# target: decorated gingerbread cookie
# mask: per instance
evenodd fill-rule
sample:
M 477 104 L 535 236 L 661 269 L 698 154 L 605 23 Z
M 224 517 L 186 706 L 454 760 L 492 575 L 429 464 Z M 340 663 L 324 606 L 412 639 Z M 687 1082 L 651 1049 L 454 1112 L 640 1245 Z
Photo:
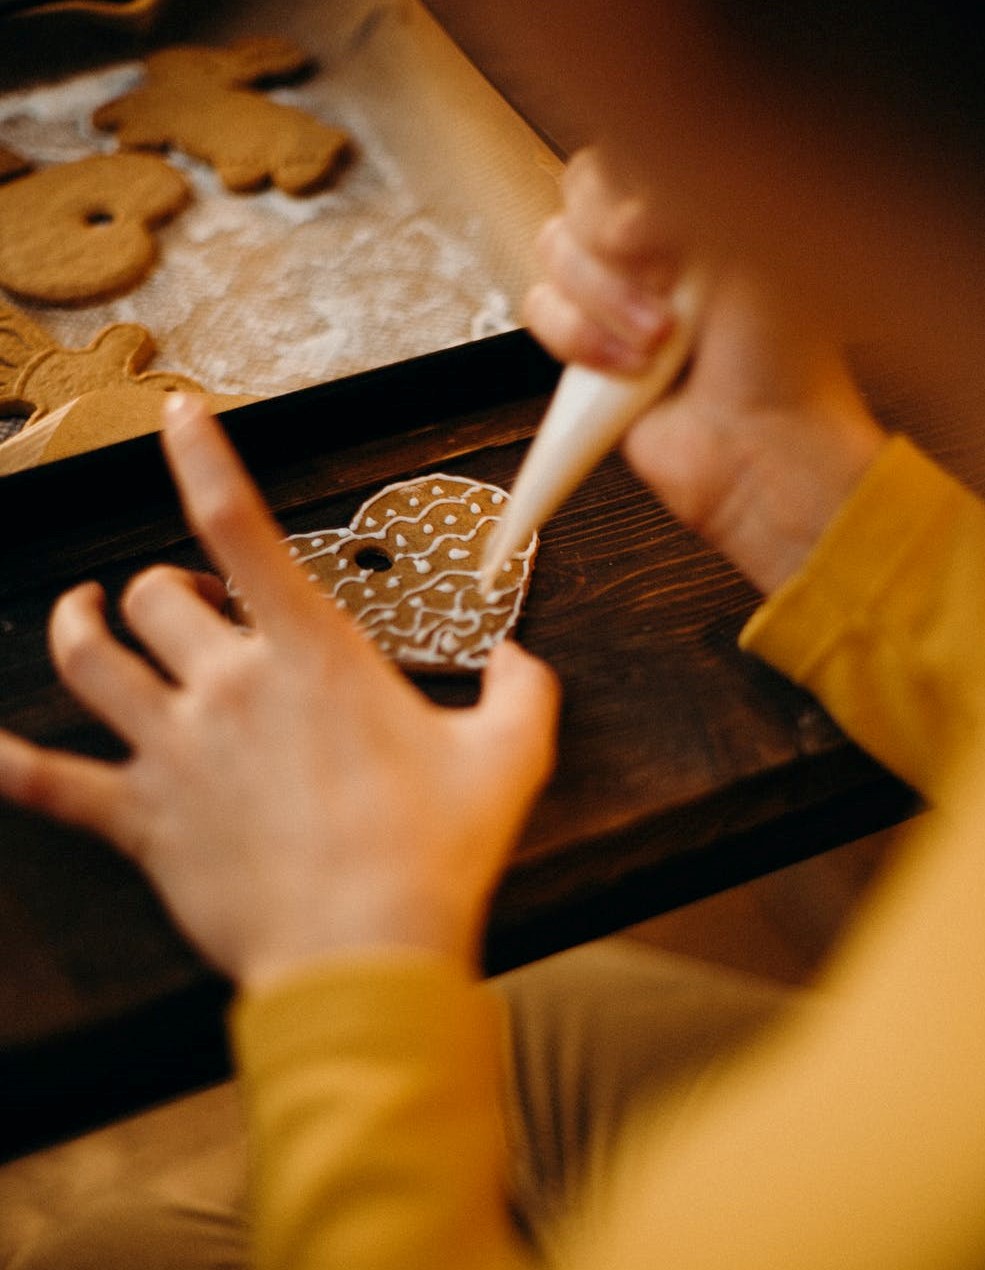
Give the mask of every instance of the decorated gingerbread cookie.
M 349 612 L 383 653 L 408 669 L 420 672 L 467 672 L 482 669 L 491 650 L 516 626 L 526 596 L 538 543 L 536 535 L 504 565 L 499 589 L 484 598 L 480 590 L 478 572 L 488 540 L 499 521 L 508 495 L 496 485 L 439 473 L 389 485 L 359 509 L 349 527 L 293 536 L 286 541 L 297 563 L 339 606 Z
M 350 142 L 346 133 L 298 110 L 271 100 L 250 87 L 258 82 L 295 74 L 307 65 L 307 55 L 290 41 L 276 37 L 242 39 L 224 48 L 175 46 L 152 53 L 146 60 L 146 81 L 141 87 L 97 109 L 92 119 L 97 127 L 115 132 L 121 146 L 132 149 L 175 148 L 206 161 L 214 167 L 227 188 L 237 191 L 254 190 L 270 182 L 293 196 L 323 185 L 336 169 Z
M 157 156 L 136 154 L 99 155 L 33 172 L 0 185 L 0 286 L 16 295 L 54 304 L 80 304 L 124 291 L 140 282 L 158 255 L 153 229 L 177 213 L 189 198 L 189 188 L 183 176 Z
M 24 426 L 29 426 L 66 403 L 95 390 L 126 386 L 143 386 L 161 391 L 181 390 L 202 391 L 201 386 L 188 377 L 165 371 L 145 371 L 156 352 L 154 340 L 144 327 L 134 324 L 114 324 L 103 329 L 85 349 L 66 349 L 56 343 L 41 326 L 16 307 L 0 302 L 0 417 L 24 407 L 31 411 Z M 159 415 L 160 402 L 154 404 Z

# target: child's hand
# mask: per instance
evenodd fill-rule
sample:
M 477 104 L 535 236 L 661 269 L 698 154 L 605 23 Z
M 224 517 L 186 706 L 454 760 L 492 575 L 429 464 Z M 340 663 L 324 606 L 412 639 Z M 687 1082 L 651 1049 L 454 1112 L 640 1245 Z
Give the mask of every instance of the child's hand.
M 191 397 L 172 401 L 164 441 L 189 519 L 221 571 L 234 577 L 256 616 L 256 628 L 246 633 L 220 615 L 221 583 L 162 566 L 136 577 L 121 601 L 124 618 L 153 661 L 128 650 L 111 635 L 104 618 L 102 589 L 92 583 L 62 596 L 51 618 L 51 651 L 60 675 L 75 695 L 129 744 L 133 756 L 119 766 L 41 749 L 0 733 L 0 794 L 106 836 L 145 869 L 187 934 L 215 964 L 242 982 L 266 981 L 342 948 L 407 945 L 468 958 L 474 957 L 488 898 L 530 807 L 552 767 L 558 693 L 552 673 L 513 644 L 502 645 L 490 659 L 480 702 L 470 709 L 443 710 L 423 697 L 289 561 L 278 530 L 218 426 Z
M 711 293 L 690 371 L 681 389 L 652 411 L 626 436 L 626 456 L 670 508 L 727 555 L 764 591 L 771 591 L 802 564 L 813 544 L 885 439 L 863 402 L 833 342 L 800 309 L 781 305 L 761 287 L 734 272 L 721 271 Z M 664 338 L 673 320 L 669 297 L 679 269 L 679 254 L 669 248 L 653 199 L 623 190 L 596 151 L 584 151 L 574 157 L 564 177 L 564 212 L 545 226 L 539 245 L 546 278 L 528 293 L 524 315 L 534 334 L 561 360 L 581 362 L 613 373 L 638 374 Z

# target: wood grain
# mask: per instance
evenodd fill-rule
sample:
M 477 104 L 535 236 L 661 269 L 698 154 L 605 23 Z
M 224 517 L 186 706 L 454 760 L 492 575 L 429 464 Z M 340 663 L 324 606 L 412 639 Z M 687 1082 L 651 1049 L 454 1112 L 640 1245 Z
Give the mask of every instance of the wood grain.
M 489 969 L 501 969 L 611 930 L 900 819 L 913 808 L 912 795 L 849 744 L 813 701 L 736 647 L 736 635 L 758 598 L 730 566 L 671 518 L 613 454 L 546 526 L 519 638 L 556 668 L 565 690 L 558 768 L 518 847 L 491 914 L 487 952 Z M 226 992 L 177 935 L 140 876 L 103 845 L 7 807 L 0 810 L 0 1154 L 193 1085 L 225 1070 L 221 1009 Z M 438 469 L 510 486 L 558 369 L 520 333 L 237 411 L 226 422 L 288 533 L 340 526 L 383 483 Z M 200 568 L 205 561 L 186 531 L 152 438 L 3 481 L 0 517 L 8 546 L 0 564 L 0 723 L 42 742 L 112 756 L 120 747 L 70 700 L 54 679 L 45 648 L 46 611 L 64 584 L 95 575 L 115 597 L 133 571 L 159 560 Z M 476 682 L 441 680 L 421 687 L 449 705 L 474 700 Z

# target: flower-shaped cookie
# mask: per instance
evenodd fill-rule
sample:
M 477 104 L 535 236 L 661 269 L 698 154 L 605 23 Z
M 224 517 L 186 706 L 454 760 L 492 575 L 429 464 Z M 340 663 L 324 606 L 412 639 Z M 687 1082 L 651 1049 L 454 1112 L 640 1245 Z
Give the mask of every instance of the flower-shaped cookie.
M 157 156 L 123 153 L 95 156 L 29 173 L 0 185 L 0 285 L 16 295 L 54 304 L 80 304 L 124 291 L 140 282 L 156 260 L 157 250 L 153 229 L 177 213 L 189 199 L 189 187 L 182 175 Z

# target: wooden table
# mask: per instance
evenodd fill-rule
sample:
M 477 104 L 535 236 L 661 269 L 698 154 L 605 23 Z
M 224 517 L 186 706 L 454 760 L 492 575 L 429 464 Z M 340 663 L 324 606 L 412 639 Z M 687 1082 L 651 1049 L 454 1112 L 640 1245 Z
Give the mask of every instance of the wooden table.
M 736 635 L 758 598 L 733 570 L 647 497 L 621 460 L 613 455 L 546 527 L 520 636 L 527 647 L 553 663 L 565 694 L 558 772 L 534 814 L 496 901 L 486 950 L 489 970 L 503 969 L 622 926 L 893 822 L 913 809 L 912 795 L 845 740 L 814 702 L 736 646 Z M 182 943 L 138 873 L 101 844 L 10 808 L 0 810 L 0 1156 L 220 1076 L 226 1068 L 221 1011 L 228 991 Z M 244 408 L 228 416 L 228 427 L 289 533 L 345 524 L 364 497 L 389 480 L 437 469 L 510 484 L 558 371 L 523 333 L 514 333 Z M 0 563 L 0 724 L 43 742 L 111 755 L 117 744 L 80 712 L 52 676 L 45 649 L 45 616 L 59 590 L 81 577 L 98 576 L 113 596 L 136 569 L 159 560 L 199 566 L 202 559 L 181 520 L 155 439 L 151 436 L 6 479 L 0 494 L 4 554 Z M 473 681 L 427 683 L 427 690 L 450 703 L 470 700 Z

